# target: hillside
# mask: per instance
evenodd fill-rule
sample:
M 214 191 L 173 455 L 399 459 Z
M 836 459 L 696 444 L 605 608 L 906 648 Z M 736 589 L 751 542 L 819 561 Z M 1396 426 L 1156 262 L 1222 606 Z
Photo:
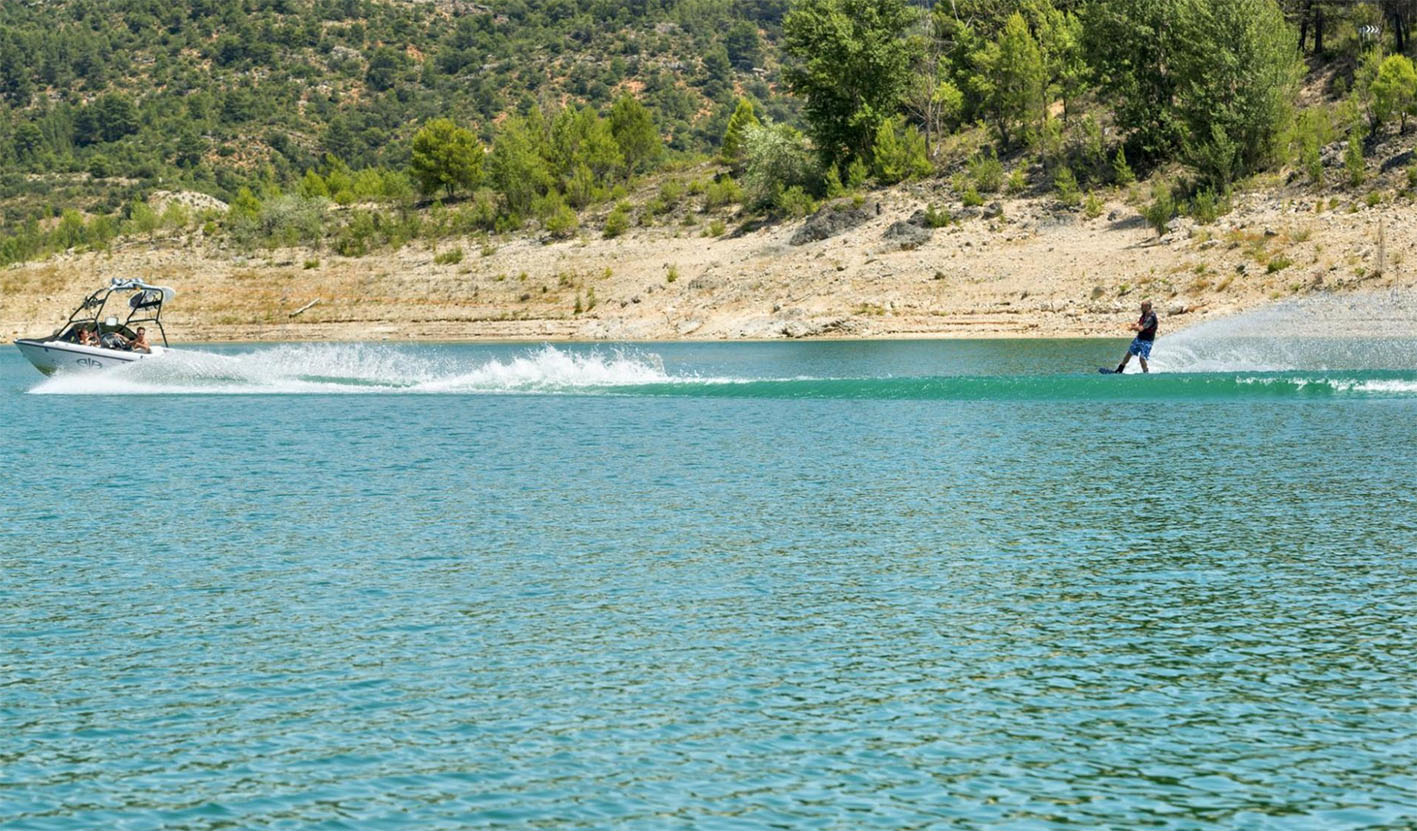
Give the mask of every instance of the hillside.
M 1139 299 L 1155 299 L 1167 332 L 1297 294 L 1417 286 L 1417 241 L 1410 199 L 1400 197 L 1369 207 L 1363 202 L 1330 202 L 1275 193 L 1243 195 L 1230 214 L 1210 226 L 1183 219 L 1159 238 L 1117 192 L 1094 218 L 1046 199 L 1004 197 L 972 216 L 958 204 L 959 219 L 946 227 L 903 234 L 899 224 L 945 195 L 926 185 L 880 191 L 858 208 L 843 201 L 841 214 L 859 214 L 860 224 L 826 239 L 792 245 L 804 222 L 780 223 L 717 239 L 684 225 L 636 229 L 623 237 L 549 241 L 518 234 L 490 243 L 471 238 L 358 258 L 313 257 L 305 249 L 279 249 L 253 258 L 189 236 L 125 245 L 108 254 L 67 255 L 3 272 L 0 285 L 6 299 L 0 330 L 10 338 L 56 327 L 83 293 L 110 276 L 139 274 L 179 288 L 168 313 L 173 341 L 454 339 L 609 339 L 973 336 L 1120 336 Z
M 729 338 L 967 334 L 1110 335 L 1139 296 L 1155 298 L 1173 327 L 1290 295 L 1404 284 L 1411 239 L 1406 219 L 1417 187 L 1410 128 L 1417 123 L 1417 76 L 1403 50 L 1411 21 L 1384 5 L 1197 0 L 1166 35 L 1150 17 L 1165 11 L 1143 0 L 962 0 L 924 10 L 893 0 L 749 0 L 412 2 L 398 0 L 212 0 L 175 7 L 144 0 L 58 0 L 0 7 L 0 332 L 13 336 L 51 329 L 86 290 L 109 276 L 140 276 L 178 286 L 183 296 L 171 312 L 176 340 L 367 338 Z M 1146 56 L 1170 51 L 1175 59 L 1149 67 Z
M 633 90 L 649 108 L 673 152 L 703 152 L 715 146 L 737 94 L 752 95 L 789 119 L 794 103 L 772 91 L 778 77 L 775 40 L 786 3 L 767 0 L 737 3 L 591 0 L 549 2 L 441 0 L 206 0 L 163 4 L 154 0 L 52 0 L 0 4 L 0 184 L 7 222 L 21 218 L 36 202 L 90 211 L 112 209 L 150 187 L 199 190 L 229 201 L 240 185 L 295 177 L 331 153 L 354 168 L 407 163 L 409 138 L 420 123 L 439 115 L 472 125 L 488 141 L 495 121 L 507 113 L 570 103 L 606 107 L 618 91 Z M 36 187 L 32 176 L 87 172 L 93 177 L 62 187 Z

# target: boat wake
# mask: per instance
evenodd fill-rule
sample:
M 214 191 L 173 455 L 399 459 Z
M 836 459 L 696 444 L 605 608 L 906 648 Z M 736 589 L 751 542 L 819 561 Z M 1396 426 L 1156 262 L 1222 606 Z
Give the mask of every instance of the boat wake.
M 1240 400 L 1260 398 L 1417 398 L 1417 369 L 1396 370 L 1294 369 L 1255 371 L 1231 366 L 1208 371 L 1154 373 L 1149 376 L 1103 376 L 1084 371 L 1029 375 L 947 375 L 912 377 L 711 377 L 667 372 L 659 355 L 632 348 L 584 351 L 547 346 L 496 356 L 470 357 L 468 351 L 358 344 L 265 346 L 242 354 L 173 349 L 161 357 L 99 372 L 58 375 L 41 382 L 30 392 L 54 395 L 171 395 L 490 394 L 718 398 L 910 400 Z
M 62 374 L 46 379 L 30 391 L 37 394 L 88 395 L 200 394 L 237 395 L 440 393 L 553 393 L 672 382 L 658 356 L 633 350 L 574 352 L 546 346 L 507 358 L 486 358 L 472 364 L 465 358 L 419 350 L 363 344 L 304 344 L 261 348 L 250 352 L 229 354 L 172 348 L 158 360 L 148 360 L 102 372 Z

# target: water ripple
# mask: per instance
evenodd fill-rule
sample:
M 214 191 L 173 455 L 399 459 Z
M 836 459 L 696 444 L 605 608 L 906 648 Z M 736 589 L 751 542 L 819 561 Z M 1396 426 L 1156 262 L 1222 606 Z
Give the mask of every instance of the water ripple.
M 1411 623 L 1417 613 L 1417 497 L 1410 427 L 1417 401 L 1321 398 L 1212 402 L 823 400 L 472 396 L 457 398 L 304 396 L 127 398 L 20 396 L 28 377 L 7 374 L 5 453 L 0 463 L 0 826 L 19 829 L 536 828 L 576 829 L 953 828 L 1359 829 L 1417 824 L 1417 691 Z M 134 423 L 132 438 L 95 443 L 96 426 Z

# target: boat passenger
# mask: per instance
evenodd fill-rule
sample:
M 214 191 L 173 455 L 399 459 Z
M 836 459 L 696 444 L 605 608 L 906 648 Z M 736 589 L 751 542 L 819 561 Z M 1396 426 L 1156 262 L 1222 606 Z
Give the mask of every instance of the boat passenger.
M 147 353 L 151 353 L 151 347 L 147 339 L 145 328 L 140 326 L 137 330 L 135 338 L 129 343 L 129 350 L 136 351 Z
M 81 345 L 88 346 L 99 346 L 99 340 L 95 332 L 90 327 L 81 327 L 78 332 L 77 342 Z

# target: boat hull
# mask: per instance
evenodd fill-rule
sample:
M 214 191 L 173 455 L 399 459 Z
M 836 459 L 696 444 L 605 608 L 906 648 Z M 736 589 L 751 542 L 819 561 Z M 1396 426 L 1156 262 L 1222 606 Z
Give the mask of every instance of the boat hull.
M 17 339 L 15 345 L 32 365 L 46 376 L 62 371 L 93 371 L 127 364 L 152 356 L 148 353 L 121 351 L 91 346 L 86 346 L 60 341 L 42 341 L 31 339 Z

